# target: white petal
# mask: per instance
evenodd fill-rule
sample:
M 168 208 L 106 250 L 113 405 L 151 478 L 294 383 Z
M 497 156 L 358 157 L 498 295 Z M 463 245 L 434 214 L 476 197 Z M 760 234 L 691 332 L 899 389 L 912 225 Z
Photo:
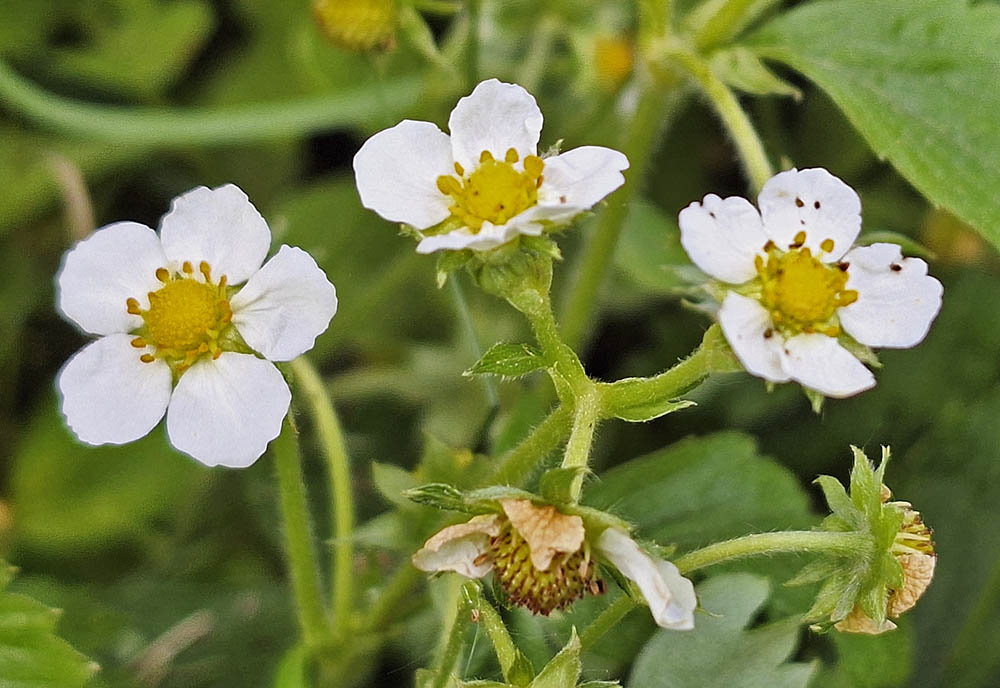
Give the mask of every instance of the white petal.
M 475 169 L 483 151 L 488 151 L 498 160 L 502 160 L 509 149 L 514 148 L 522 159 L 528 155 L 534 155 L 544 119 L 533 96 L 520 86 L 489 79 L 478 84 L 471 94 L 459 100 L 449 118 L 449 127 L 454 158 L 468 173 Z
M 142 308 L 148 308 L 148 293 L 162 286 L 155 276 L 156 270 L 167 266 L 167 261 L 156 233 L 150 227 L 134 222 L 119 222 L 97 230 L 90 236 L 74 245 L 65 255 L 57 279 L 57 300 L 60 311 L 87 332 L 99 335 L 128 332 L 142 325 L 141 317 L 127 313 L 126 299 L 137 298 Z
M 893 244 L 880 243 L 853 249 L 843 259 L 849 264 L 846 288 L 858 291 L 858 301 L 838 310 L 840 321 L 846 332 L 863 344 L 875 347 L 908 348 L 922 341 L 941 307 L 943 288 L 938 280 L 927 274 L 927 264 L 919 258 L 902 258 L 900 246 Z
M 845 349 L 832 337 L 816 333 L 795 335 L 784 342 L 784 351 L 786 355 L 781 360 L 787 374 L 796 381 L 831 398 L 842 398 L 850 396 L 875 386 L 875 379 L 872 373 L 856 358 Z
M 773 382 L 786 382 L 791 378 L 782 366 L 782 341 L 780 336 L 774 329 L 769 313 L 760 303 L 753 299 L 729 291 L 720 308 L 718 315 L 720 325 L 731 347 L 743 366 L 749 373 Z
M 230 285 L 243 283 L 260 268 L 270 246 L 271 234 L 266 222 L 241 189 L 231 183 L 214 189 L 198 187 L 174 199 L 168 213 L 161 219 L 160 234 L 166 256 L 177 265 L 190 260 L 197 274 L 199 262 L 205 261 L 210 265 L 213 279 L 226 275 Z
M 489 550 L 489 537 L 499 534 L 498 516 L 494 514 L 475 516 L 467 522 L 444 528 L 429 539 L 421 549 L 412 556 L 412 562 L 415 568 L 427 572 L 453 571 L 470 578 L 479 578 L 485 576 L 492 569 L 492 561 L 481 556 Z
M 634 541 L 624 533 L 613 528 L 609 528 L 602 532 L 595 544 L 598 552 L 606 558 L 626 577 L 636 583 L 647 602 L 654 620 L 661 627 L 676 630 L 690 630 L 694 628 L 694 613 L 697 603 L 692 582 L 680 575 L 673 563 L 654 559 L 640 549 Z
M 816 256 L 821 252 L 820 244 L 827 239 L 833 239 L 833 250 L 823 255 L 821 259 L 830 262 L 837 260 L 852 246 L 861 229 L 861 204 L 857 193 L 841 180 L 822 168 L 799 170 L 793 168 L 776 175 L 766 182 L 758 198 L 758 203 L 767 235 L 782 249 L 793 243 L 795 235 L 802 231 L 806 232 L 806 245 Z
M 269 442 L 278 436 L 282 422 L 288 410 L 291 396 L 288 386 L 273 364 L 250 355 L 226 352 L 216 360 L 207 359 L 197 363 L 182 374 L 176 387 L 167 414 L 167 432 L 173 446 L 208 466 L 246 467 L 255 462 L 265 450 Z
M 621 172 L 630 166 L 626 155 L 615 150 L 598 146 L 584 146 L 544 159 L 543 182 L 539 192 L 538 207 L 550 213 L 557 213 L 574 215 L 593 206 L 624 183 L 625 179 Z M 555 220 L 555 215 L 549 218 Z
M 58 375 L 57 385 L 62 397 L 62 411 L 70 428 L 81 441 L 92 445 L 129 443 L 146 435 L 157 425 L 166 410 L 171 391 L 171 371 L 161 359 L 148 364 L 140 361 L 140 356 L 148 350 L 133 348 L 130 343 L 133 337 L 126 334 L 112 334 L 92 342 L 70 358 Z
M 544 231 L 542 226 L 530 220 L 530 209 L 520 215 L 516 216 L 503 225 L 497 226 L 485 221 L 478 233 L 473 233 L 467 228 L 458 229 L 448 233 L 424 237 L 416 248 L 418 253 L 427 254 L 440 250 L 457 250 L 468 249 L 484 251 L 495 248 L 512 240 L 519 235 L 539 236 Z
M 740 197 L 724 198 L 711 194 L 704 197 L 702 203 L 694 202 L 680 212 L 678 221 L 681 233 L 681 242 L 693 262 L 707 274 L 729 283 L 738 284 L 745 282 L 756 276 L 754 257 L 762 252 L 767 239 L 763 231 L 759 213 L 748 200 Z
M 248 345 L 268 359 L 275 361 L 288 361 L 311 349 L 317 336 L 326 330 L 337 308 L 336 290 L 310 255 L 301 249 L 283 245 L 275 256 L 264 265 L 231 300 L 233 322 Z
M 353 162 L 357 186 L 362 205 L 388 220 L 408 224 L 419 229 L 426 229 L 448 218 L 451 199 L 440 192 L 437 187 L 438 176 L 455 174 L 449 137 L 430 122 L 404 120 L 395 126 L 377 133 L 367 140 L 355 156 Z

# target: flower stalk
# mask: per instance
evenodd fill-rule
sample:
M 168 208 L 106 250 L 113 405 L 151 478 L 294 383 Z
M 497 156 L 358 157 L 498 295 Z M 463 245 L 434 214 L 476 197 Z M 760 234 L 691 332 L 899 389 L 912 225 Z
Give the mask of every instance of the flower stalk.
M 318 562 L 313 542 L 313 535 L 301 465 L 297 432 L 290 421 L 286 420 L 282 433 L 271 444 L 277 473 L 280 496 L 280 505 L 284 526 L 287 560 L 301 632 L 307 646 L 314 649 L 320 646 L 329 635 L 330 629 L 321 594 Z
M 322 379 L 315 367 L 306 357 L 299 357 L 290 364 L 300 391 L 308 405 L 316 426 L 317 434 L 326 460 L 330 484 L 333 543 L 332 578 L 332 602 L 334 622 L 340 632 L 344 632 L 351 609 L 353 598 L 353 545 L 354 511 L 349 459 L 339 421 Z
M 873 546 L 871 538 L 863 533 L 852 532 L 796 531 L 782 531 L 778 532 L 753 534 L 709 545 L 673 560 L 679 571 L 684 574 L 721 563 L 746 557 L 784 553 L 820 553 L 848 557 L 864 556 Z
M 580 469 L 571 482 L 569 493 L 570 500 L 575 503 L 579 500 L 582 489 L 583 480 L 587 470 L 595 430 L 601 411 L 601 398 L 594 388 L 577 397 L 572 429 L 568 440 L 565 454 L 562 464 L 563 468 Z

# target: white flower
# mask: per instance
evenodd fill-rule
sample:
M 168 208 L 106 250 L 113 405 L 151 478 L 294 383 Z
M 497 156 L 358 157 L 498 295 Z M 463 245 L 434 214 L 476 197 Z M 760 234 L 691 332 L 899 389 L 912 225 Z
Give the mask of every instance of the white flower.
M 663 628 L 688 631 L 694 627 L 693 613 L 697 603 L 692 583 L 681 575 L 672 563 L 650 557 L 624 532 L 611 527 L 603 530 L 593 543 L 589 543 L 581 516 L 563 514 L 552 505 L 536 505 L 526 499 L 505 499 L 499 501 L 503 513 L 479 515 L 464 523 L 449 526 L 432 536 L 412 558 L 415 568 L 429 572 L 453 571 L 470 578 L 484 577 L 492 571 L 511 602 L 544 614 L 563 608 L 588 592 L 598 592 L 602 589 L 591 552 L 613 565 L 627 578 L 634 581 L 648 604 L 654 620 Z
M 300 249 L 284 246 L 263 266 L 272 239 L 266 223 L 239 187 L 228 185 L 213 189 L 198 187 L 176 198 L 161 221 L 159 233 L 137 222 L 120 222 L 101 228 L 66 252 L 57 280 L 58 306 L 62 313 L 86 332 L 101 337 L 75 354 L 57 375 L 64 417 L 79 440 L 92 445 L 128 443 L 148 434 L 166 413 L 166 429 L 172 445 L 205 464 L 243 467 L 252 464 L 278 434 L 290 401 L 289 388 L 272 361 L 288 361 L 310 349 L 337 310 L 336 291 L 310 255 Z
M 943 288 L 939 281 L 928 275 L 924 260 L 902 257 L 900 246 L 886 242 L 851 248 L 861 229 L 860 199 L 849 186 L 822 168 L 784 171 L 767 181 L 758 198 L 759 213 L 745 198 L 710 195 L 680 211 L 681 242 L 695 264 L 709 275 L 733 286 L 724 298 L 718 316 L 723 332 L 746 371 L 773 382 L 795 381 L 828 397 L 847 397 L 874 386 L 874 376 L 841 342 L 845 335 L 868 347 L 910 348 L 923 340 L 940 308 Z
M 423 254 L 445 249 L 489 250 L 522 235 L 540 235 L 548 223 L 564 223 L 597 203 L 625 182 L 621 171 L 628 168 L 628 159 L 618 151 L 596 146 L 584 146 L 545 159 L 538 157 L 536 147 L 544 119 L 533 97 L 520 86 L 491 79 L 480 83 L 469 96 L 461 98 L 449 117 L 450 137 L 430 122 L 406 120 L 369 138 L 353 159 L 357 185 L 362 204 L 388 220 L 426 230 L 452 220 L 436 233 L 426 233 L 416 249 Z

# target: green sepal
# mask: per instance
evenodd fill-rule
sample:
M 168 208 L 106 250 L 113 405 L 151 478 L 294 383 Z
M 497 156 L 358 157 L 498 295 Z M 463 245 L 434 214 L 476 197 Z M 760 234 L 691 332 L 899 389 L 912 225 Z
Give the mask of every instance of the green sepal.
M 578 466 L 566 468 L 561 467 L 550 469 L 543 474 L 539 483 L 539 492 L 543 498 L 557 504 L 567 504 L 572 502 L 572 484 L 581 476 L 590 472 L 586 467 Z
M 439 254 L 436 265 L 436 281 L 438 288 L 443 288 L 452 272 L 463 268 L 470 264 L 474 259 L 474 255 L 472 251 L 468 250 L 462 250 L 458 251 L 444 251 Z
M 461 491 L 450 485 L 442 483 L 432 483 L 404 490 L 403 494 L 406 498 L 419 504 L 429 505 L 442 510 L 460 511 L 468 513 L 475 513 L 466 502 L 465 497 Z
M 557 243 L 549 237 L 544 235 L 535 236 L 523 235 L 519 239 L 523 247 L 535 253 L 548 256 L 555 260 L 562 260 L 562 255 Z
M 726 84 L 745 93 L 762 96 L 772 95 L 789 96 L 797 101 L 801 100 L 802 94 L 800 90 L 789 83 L 776 76 L 752 50 L 738 45 L 725 48 L 714 53 L 710 59 L 710 68 Z
M 838 338 L 837 342 L 852 355 L 863 363 L 873 368 L 878 369 L 882 367 L 882 363 L 873 349 L 857 341 L 848 335 L 843 335 Z
M 569 641 L 542 669 L 530 684 L 531 688 L 574 688 L 582 672 L 581 655 L 581 642 L 574 626 Z
M 794 587 L 816 583 L 828 580 L 838 572 L 841 568 L 841 563 L 832 558 L 819 558 L 804 566 L 795 576 L 784 583 L 785 586 Z
M 802 387 L 801 389 L 809 401 L 813 412 L 818 415 L 822 412 L 826 397 L 819 391 L 806 387 Z
M 517 378 L 546 367 L 548 363 L 540 351 L 527 344 L 505 343 L 501 342 L 496 344 L 487 350 L 479 360 L 462 374 L 466 376 L 483 375 L 495 375 L 507 378 Z
M 831 512 L 847 523 L 855 527 L 863 526 L 863 521 L 859 518 L 860 514 L 842 484 L 835 477 L 822 475 L 815 479 L 813 483 L 820 486 Z
M 855 246 L 869 246 L 876 243 L 890 243 L 898 245 L 906 255 L 920 257 L 930 261 L 937 260 L 937 255 L 930 249 L 913 238 L 901 233 L 887 230 L 875 230 L 862 233 L 855 241 Z

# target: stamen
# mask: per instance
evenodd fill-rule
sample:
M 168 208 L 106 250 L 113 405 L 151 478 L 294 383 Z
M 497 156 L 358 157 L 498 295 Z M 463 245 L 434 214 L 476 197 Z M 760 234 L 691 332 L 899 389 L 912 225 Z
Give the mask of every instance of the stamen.
M 519 156 L 515 148 L 512 147 L 507 150 L 505 157 L 505 162 L 512 164 L 518 161 Z
M 127 313 L 135 315 L 140 315 L 142 312 L 140 308 L 139 302 L 134 298 L 130 298 L 126 299 Z
M 162 267 L 155 270 L 155 275 L 158 280 L 163 283 L 167 283 L 170 279 L 170 275 L 168 270 Z
M 480 165 L 487 162 L 495 160 L 491 152 L 487 150 L 483 150 L 481 154 L 479 159 Z
M 146 341 L 140 337 L 138 337 L 130 341 L 131 346 L 135 348 L 145 348 L 147 345 Z
M 182 271 L 188 275 L 193 274 L 193 269 L 192 264 L 188 261 L 184 261 L 182 265 Z
M 205 261 L 201 261 L 199 265 L 199 269 L 202 274 L 205 278 L 206 282 L 210 282 L 211 278 L 210 274 L 211 272 L 209 264 Z
M 154 362 L 155 358 L 152 354 L 147 353 L 140 356 L 140 361 L 144 363 L 150 363 Z
M 821 250 L 826 253 L 831 253 L 834 248 L 834 242 L 831 238 L 827 238 L 821 242 L 820 247 Z
M 454 163 L 454 168 L 457 174 L 461 176 L 464 176 L 464 168 L 457 162 Z

